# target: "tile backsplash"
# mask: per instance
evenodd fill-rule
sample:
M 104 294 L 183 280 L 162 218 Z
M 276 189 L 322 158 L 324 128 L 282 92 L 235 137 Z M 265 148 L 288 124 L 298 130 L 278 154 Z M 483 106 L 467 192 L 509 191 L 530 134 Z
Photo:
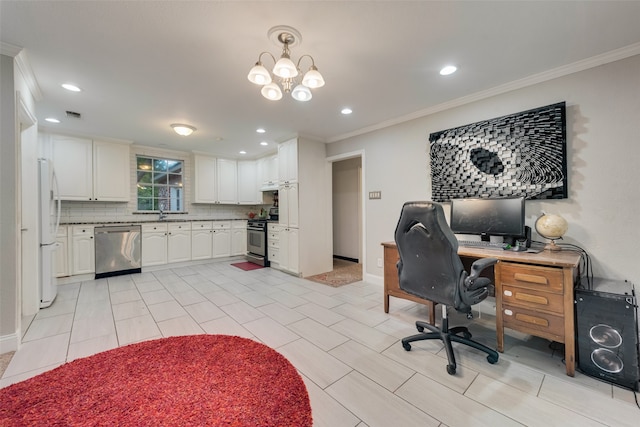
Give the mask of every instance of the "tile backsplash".
M 61 223 L 80 223 L 93 222 L 97 223 L 118 221 L 131 222 L 151 221 L 158 219 L 158 212 L 138 213 L 132 210 L 130 203 L 105 202 L 85 202 L 63 201 L 61 207 Z M 247 205 L 223 205 L 189 204 L 187 213 L 168 213 L 167 219 L 183 219 L 204 220 L 227 219 L 248 219 L 248 212 L 256 212 L 265 206 L 259 205 L 255 206 Z

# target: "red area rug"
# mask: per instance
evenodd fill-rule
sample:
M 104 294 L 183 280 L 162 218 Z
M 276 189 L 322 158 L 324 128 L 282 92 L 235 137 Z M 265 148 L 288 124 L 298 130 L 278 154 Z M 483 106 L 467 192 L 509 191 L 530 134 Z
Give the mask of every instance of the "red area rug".
M 0 426 L 62 425 L 67 426 L 103 425 L 137 426 L 312 426 L 312 420 L 310 404 L 306 388 L 298 372 L 283 356 L 267 346 L 248 339 L 222 335 L 196 335 L 153 340 L 118 348 L 86 358 L 76 360 L 32 378 L 0 390 Z
M 237 263 L 232 263 L 231 265 L 235 267 L 239 268 L 245 271 L 247 271 L 264 268 L 265 267 L 249 262 L 241 262 Z

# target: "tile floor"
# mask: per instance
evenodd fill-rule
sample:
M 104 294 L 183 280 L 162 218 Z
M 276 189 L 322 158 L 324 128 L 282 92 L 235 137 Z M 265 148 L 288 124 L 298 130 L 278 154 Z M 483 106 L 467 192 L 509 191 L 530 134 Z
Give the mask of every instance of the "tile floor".
M 410 353 L 404 350 L 398 340 L 415 332 L 414 321 L 427 318 L 427 307 L 392 297 L 390 314 L 383 313 L 382 285 L 363 282 L 335 288 L 291 276 L 270 268 L 245 272 L 230 265 L 232 260 L 160 268 L 133 275 L 68 283 L 59 286 L 59 295 L 52 306 L 39 312 L 24 335 L 24 343 L 16 353 L 0 381 L 0 388 L 28 378 L 77 358 L 140 341 L 175 335 L 200 334 L 231 334 L 258 340 L 282 353 L 297 367 L 307 385 L 313 410 L 314 426 L 523 426 L 640 426 L 640 412 L 631 392 L 578 373 L 573 379 L 565 375 L 561 356 L 543 340 L 515 333 L 505 336 L 505 350 L 497 364 L 491 366 L 480 352 L 460 346 L 455 347 L 459 370 L 455 376 L 448 375 L 442 345 L 434 341 L 415 343 Z M 469 323 L 475 338 L 495 348 L 494 317 L 484 313 Z M 452 325 L 469 322 L 454 313 L 450 321 Z

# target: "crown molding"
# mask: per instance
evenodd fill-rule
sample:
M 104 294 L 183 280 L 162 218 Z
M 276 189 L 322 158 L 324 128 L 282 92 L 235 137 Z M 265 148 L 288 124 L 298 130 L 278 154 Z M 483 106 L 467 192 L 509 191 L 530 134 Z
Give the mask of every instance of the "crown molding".
M 18 70 L 23 77 L 32 95 L 36 101 L 42 100 L 42 94 L 28 59 L 27 55 L 24 49 L 20 47 L 3 42 L 0 42 L 0 53 L 14 58 L 14 62 Z
M 416 119 L 485 99 L 561 77 L 640 54 L 640 42 L 566 65 L 533 75 L 466 96 L 403 116 L 381 122 L 371 126 L 327 139 L 327 143 L 332 143 Z

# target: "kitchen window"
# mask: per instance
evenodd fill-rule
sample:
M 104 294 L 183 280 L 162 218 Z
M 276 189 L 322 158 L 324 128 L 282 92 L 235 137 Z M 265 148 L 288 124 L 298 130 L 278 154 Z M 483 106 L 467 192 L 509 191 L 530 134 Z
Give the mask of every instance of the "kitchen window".
M 183 175 L 184 165 L 182 160 L 176 160 L 142 156 L 136 156 L 137 170 L 137 207 L 138 211 L 152 211 L 179 212 L 184 211 L 183 190 Z

